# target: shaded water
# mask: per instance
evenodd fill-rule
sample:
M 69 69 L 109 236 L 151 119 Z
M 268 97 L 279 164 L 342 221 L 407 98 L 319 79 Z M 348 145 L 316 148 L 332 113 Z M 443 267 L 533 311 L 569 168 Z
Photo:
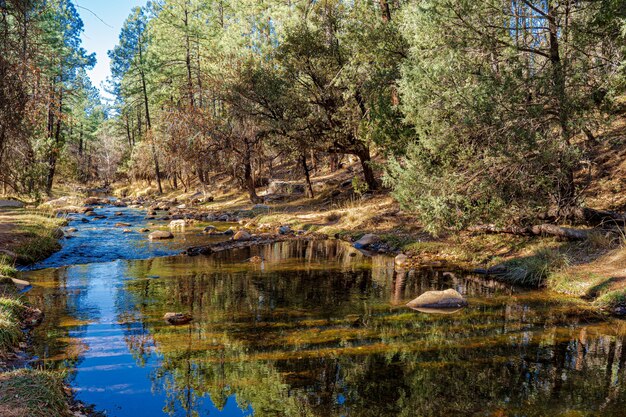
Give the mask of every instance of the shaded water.
M 123 260 L 34 271 L 22 275 L 36 284 L 28 295 L 31 302 L 46 309 L 46 322 L 35 330 L 33 352 L 44 367 L 68 369 L 72 385 L 78 390 L 78 398 L 113 416 L 385 416 L 451 416 L 474 415 L 522 416 L 591 415 L 623 416 L 626 403 L 626 327 L 620 322 L 589 324 L 572 317 L 572 305 L 538 292 L 519 291 L 473 277 L 452 276 L 430 271 L 397 275 L 390 258 L 351 256 L 352 249 L 335 242 L 285 242 L 265 247 L 240 250 L 207 257 L 170 257 L 142 260 Z M 425 290 L 454 287 L 470 298 L 470 307 L 451 315 L 430 315 L 407 309 L 402 305 Z M 190 312 L 195 319 L 189 326 L 167 326 L 161 318 L 168 311 Z M 256 254 L 266 259 L 260 266 L 245 261 Z

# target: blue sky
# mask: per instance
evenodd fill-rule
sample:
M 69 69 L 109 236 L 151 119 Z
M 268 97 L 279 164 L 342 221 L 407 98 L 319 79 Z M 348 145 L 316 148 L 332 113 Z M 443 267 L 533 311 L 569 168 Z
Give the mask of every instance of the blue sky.
M 117 44 L 120 31 L 123 23 L 134 6 L 144 6 L 147 0 L 73 0 L 84 24 L 83 45 L 87 51 L 96 53 L 97 63 L 94 69 L 89 72 L 93 84 L 100 89 L 103 97 L 108 97 L 101 88 L 101 84 L 110 75 L 107 51 L 111 49 Z

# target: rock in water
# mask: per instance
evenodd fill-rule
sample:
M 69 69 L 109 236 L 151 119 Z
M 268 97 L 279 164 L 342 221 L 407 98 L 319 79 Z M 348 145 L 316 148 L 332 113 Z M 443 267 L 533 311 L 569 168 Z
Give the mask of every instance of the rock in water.
M 213 234 L 217 232 L 217 228 L 209 225 L 210 226 L 206 226 L 203 230 L 203 233 L 206 234 Z
M 187 225 L 186 220 L 182 219 L 177 219 L 179 220 L 173 220 L 169 223 L 169 227 L 172 228 L 185 228 Z
M 374 234 L 366 234 L 353 244 L 353 246 L 357 249 L 365 249 L 371 245 L 378 242 L 380 240 L 378 236 Z
M 292 231 L 291 227 L 287 225 L 282 225 L 277 230 L 279 234 L 283 235 L 290 234 Z
M 14 278 L 11 278 L 11 279 L 13 283 L 19 290 L 23 290 L 26 288 L 31 286 L 30 282 L 27 281 Z
M 233 240 L 239 241 L 250 240 L 251 236 L 248 232 L 241 230 L 243 231 L 239 231 L 233 236 Z
M 164 316 L 165 321 L 170 324 L 175 325 L 183 325 L 188 323 L 192 321 L 192 317 L 188 314 L 182 313 L 167 312 Z
M 167 231 L 155 231 L 149 234 L 149 239 L 152 240 L 172 239 L 174 236 L 171 232 Z
M 408 307 L 416 309 L 421 308 L 448 309 L 467 306 L 467 302 L 460 293 L 453 289 L 449 289 L 442 291 L 428 291 L 406 304 Z
M 394 260 L 395 266 L 398 269 L 403 269 L 407 267 L 408 263 L 408 256 L 404 254 L 400 253 L 402 254 L 397 255 Z

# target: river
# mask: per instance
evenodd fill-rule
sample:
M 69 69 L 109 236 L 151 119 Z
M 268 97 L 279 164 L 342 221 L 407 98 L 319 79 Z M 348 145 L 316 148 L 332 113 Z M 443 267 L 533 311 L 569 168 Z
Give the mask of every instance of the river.
M 113 417 L 163 416 L 555 416 L 626 416 L 626 324 L 622 321 L 599 321 L 589 314 L 579 314 L 578 304 L 543 292 L 513 288 L 475 276 L 431 270 L 396 273 L 391 258 L 381 256 L 367 257 L 338 241 L 292 241 L 198 257 L 176 256 L 183 248 L 210 240 L 196 231 L 179 232 L 172 241 L 150 242 L 138 229 L 159 226 L 146 224 L 143 212 L 127 208 L 104 207 L 95 211 L 108 217 L 84 223 L 78 214 L 69 225 L 78 229 L 58 253 L 20 273 L 34 285 L 27 295 L 28 301 L 46 312 L 45 322 L 32 333 L 33 366 L 65 370 L 78 399 Z M 452 314 L 427 314 L 406 308 L 404 304 L 426 290 L 455 288 L 469 299 L 469 307 Z M 165 312 L 188 312 L 194 317 L 190 325 L 170 326 L 162 320 Z M 132 233 L 124 233 L 118 222 L 131 224 Z M 265 259 L 260 265 L 248 261 L 253 255 Z

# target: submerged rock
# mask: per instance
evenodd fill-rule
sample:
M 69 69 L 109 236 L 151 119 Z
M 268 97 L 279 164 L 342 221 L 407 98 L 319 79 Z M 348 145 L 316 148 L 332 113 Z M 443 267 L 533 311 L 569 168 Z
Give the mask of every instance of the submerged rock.
M 406 304 L 409 307 L 415 309 L 423 308 L 438 309 L 452 309 L 467 306 L 467 302 L 460 293 L 453 289 L 449 289 L 442 291 L 428 291 Z
M 164 315 L 164 320 L 168 323 L 174 325 L 183 325 L 188 323 L 192 321 L 192 319 L 191 315 L 183 313 L 179 313 L 169 312 Z
M 132 225 L 129 223 L 120 222 L 115 224 L 115 227 L 127 227 Z
M 152 240 L 172 239 L 174 236 L 171 232 L 167 231 L 155 231 L 149 234 L 149 239 Z
M 22 323 L 22 327 L 27 328 L 33 328 L 39 326 L 43 321 L 45 316 L 43 312 L 39 309 L 27 307 L 23 313 L 24 317 Z

